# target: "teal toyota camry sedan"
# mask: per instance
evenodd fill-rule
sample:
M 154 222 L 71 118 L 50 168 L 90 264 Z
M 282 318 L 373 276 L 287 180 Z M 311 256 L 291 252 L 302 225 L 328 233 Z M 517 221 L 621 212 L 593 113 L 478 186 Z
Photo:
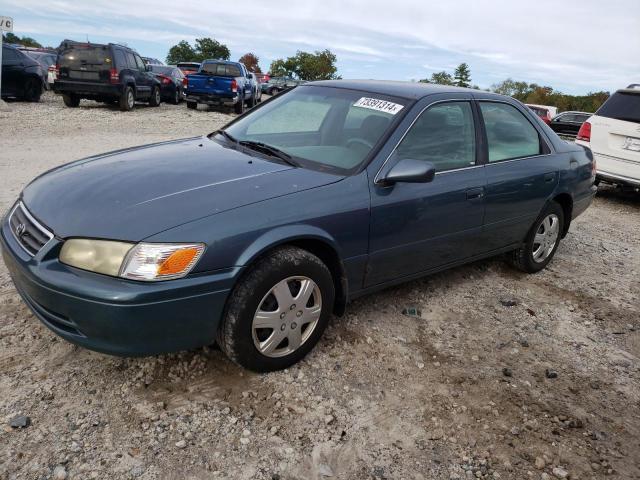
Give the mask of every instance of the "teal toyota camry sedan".
M 414 83 L 371 81 L 324 81 L 302 85 L 273 98 L 209 135 L 115 151 L 66 164 L 40 175 L 25 188 L 2 221 L 0 240 L 4 259 L 17 290 L 38 319 L 59 336 L 86 348 L 117 355 L 146 355 L 194 348 L 215 343 L 235 362 L 256 372 L 287 368 L 307 354 L 319 340 L 331 316 L 342 314 L 351 299 L 444 269 L 491 256 L 503 255 L 516 267 L 531 274 L 542 270 L 552 259 L 571 222 L 589 206 L 594 194 L 595 165 L 590 149 L 560 140 L 534 113 L 514 99 L 481 91 Z

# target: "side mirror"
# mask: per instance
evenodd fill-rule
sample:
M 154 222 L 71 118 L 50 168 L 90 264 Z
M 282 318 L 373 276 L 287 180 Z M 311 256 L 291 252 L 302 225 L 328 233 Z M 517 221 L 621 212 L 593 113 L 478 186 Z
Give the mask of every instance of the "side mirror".
M 153 70 L 152 69 L 151 65 L 147 64 L 145 66 L 145 70 L 149 72 Z
M 390 185 L 400 182 L 411 183 L 426 183 L 431 182 L 434 178 L 436 171 L 435 167 L 432 163 L 413 159 L 402 159 L 390 170 L 383 180 L 385 184 Z
M 252 73 L 248 73 L 247 76 L 247 78 L 251 79 L 255 78 L 254 77 Z

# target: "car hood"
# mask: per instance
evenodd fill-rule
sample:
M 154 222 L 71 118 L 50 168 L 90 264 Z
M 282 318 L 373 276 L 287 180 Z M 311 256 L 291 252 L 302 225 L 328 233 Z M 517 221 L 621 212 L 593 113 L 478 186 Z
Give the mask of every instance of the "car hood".
M 60 238 L 75 237 L 105 238 L 129 241 L 138 241 L 167 229 L 201 218 L 246 205 L 339 181 L 343 177 L 321 172 L 297 168 L 267 160 L 263 156 L 247 154 L 204 137 L 199 137 L 121 150 L 77 161 L 54 169 L 38 177 L 23 190 L 23 201 L 32 214 Z

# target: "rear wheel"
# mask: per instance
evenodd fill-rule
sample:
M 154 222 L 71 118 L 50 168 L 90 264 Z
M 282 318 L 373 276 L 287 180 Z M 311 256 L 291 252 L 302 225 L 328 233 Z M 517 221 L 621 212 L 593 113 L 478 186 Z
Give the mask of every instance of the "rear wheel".
M 80 102 L 80 98 L 78 96 L 71 94 L 68 95 L 66 94 L 63 95 L 63 100 L 64 104 L 68 107 L 74 108 L 78 107 Z
M 181 99 L 181 93 L 179 89 L 180 88 L 176 88 L 175 93 L 172 100 L 172 103 L 176 105 L 180 103 Z
M 135 95 L 132 86 L 126 86 L 120 98 L 119 105 L 121 111 L 129 111 L 133 109 L 135 105 Z
M 156 86 L 152 91 L 149 101 L 149 105 L 153 107 L 157 107 L 160 105 L 161 101 L 161 95 L 160 88 Z
M 307 251 L 293 247 L 282 247 L 257 262 L 234 289 L 228 301 L 224 317 L 218 331 L 217 338 L 219 346 L 234 362 L 253 371 L 264 372 L 287 368 L 302 359 L 317 343 L 328 323 L 333 307 L 335 292 L 331 274 L 326 266 L 319 258 Z
M 552 259 L 559 245 L 564 225 L 564 212 L 562 207 L 556 202 L 551 202 L 536 221 L 529 232 L 524 244 L 518 249 L 511 253 L 510 263 L 517 268 L 528 273 L 535 273 L 545 268 Z
M 244 99 L 239 99 L 237 103 L 235 104 L 234 109 L 235 113 L 238 114 L 242 114 L 244 111 L 245 104 L 244 103 Z
M 186 104 L 188 109 L 197 109 L 197 102 L 187 101 Z
M 28 78 L 25 84 L 24 91 L 24 97 L 26 101 L 33 102 L 39 102 L 42 92 L 42 83 L 39 79 L 33 78 Z

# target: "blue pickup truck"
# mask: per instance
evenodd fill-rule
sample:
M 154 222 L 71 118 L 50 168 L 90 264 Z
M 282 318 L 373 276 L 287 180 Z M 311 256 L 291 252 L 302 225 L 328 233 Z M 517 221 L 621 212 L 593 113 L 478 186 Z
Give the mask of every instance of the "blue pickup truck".
M 233 106 L 236 113 L 240 114 L 244 112 L 245 106 L 252 107 L 261 99 L 258 91 L 259 87 L 253 74 L 249 72 L 243 63 L 217 60 L 205 60 L 201 65 L 197 73 L 187 75 L 186 101 L 188 109 L 196 109 L 198 103 L 217 106 Z

